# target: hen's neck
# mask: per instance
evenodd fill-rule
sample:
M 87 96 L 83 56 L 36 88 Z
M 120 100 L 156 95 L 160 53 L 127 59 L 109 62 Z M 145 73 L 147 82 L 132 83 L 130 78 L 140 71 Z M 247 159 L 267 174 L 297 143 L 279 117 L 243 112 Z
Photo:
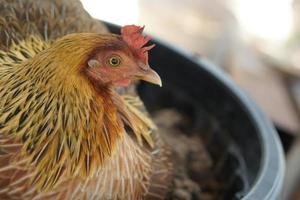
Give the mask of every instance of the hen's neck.
M 2 102 L 0 102 L 1 110 L 0 120 L 1 128 L 1 133 L 7 137 L 23 143 L 20 155 L 33 169 L 35 176 L 34 181 L 38 188 L 45 189 L 51 189 L 59 179 L 60 174 L 65 173 L 75 176 L 87 177 L 92 176 L 97 168 L 101 167 L 106 160 L 110 158 L 114 150 L 117 141 L 121 139 L 124 132 L 123 124 L 118 114 L 116 105 L 114 104 L 112 94 L 110 88 L 103 88 L 95 90 L 85 79 L 81 81 L 71 76 L 59 84 L 51 84 L 51 80 L 46 78 L 47 73 L 39 74 L 35 77 L 25 73 L 30 67 L 30 62 L 26 62 L 17 67 L 21 70 L 9 69 L 0 72 L 0 76 L 4 77 L 0 82 L 1 89 L 0 94 Z M 56 75 L 48 74 L 54 81 Z M 39 66 L 41 68 L 48 66 Z M 45 72 L 41 70 L 39 72 Z

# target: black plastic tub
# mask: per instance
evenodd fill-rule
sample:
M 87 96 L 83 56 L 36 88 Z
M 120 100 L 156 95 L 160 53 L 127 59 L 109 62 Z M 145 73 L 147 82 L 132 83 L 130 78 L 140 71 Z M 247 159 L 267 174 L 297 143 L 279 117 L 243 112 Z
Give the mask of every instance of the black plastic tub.
M 282 147 L 277 134 L 272 124 L 251 99 L 232 82 L 229 77 L 218 68 L 209 63 L 209 62 L 166 44 L 158 40 L 154 40 L 156 47 L 150 52 L 150 64 L 161 76 L 163 83 L 163 88 L 156 87 L 149 84 L 141 84 L 139 87 L 139 92 L 146 105 L 150 112 L 165 107 L 173 107 L 191 117 L 195 125 L 204 140 L 206 146 L 212 157 L 220 162 L 219 178 L 229 185 L 220 199 L 270 200 L 279 199 L 284 176 L 284 159 Z M 109 24 L 108 25 L 112 32 L 119 33 L 119 27 Z

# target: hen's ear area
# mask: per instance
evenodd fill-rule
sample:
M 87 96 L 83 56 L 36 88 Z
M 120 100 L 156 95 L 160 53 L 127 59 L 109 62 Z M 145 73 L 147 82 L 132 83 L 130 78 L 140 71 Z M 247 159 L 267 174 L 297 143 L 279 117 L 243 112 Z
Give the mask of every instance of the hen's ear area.
M 89 67 L 93 68 L 99 66 L 100 66 L 100 64 L 98 60 L 94 59 L 90 59 L 90 61 L 89 59 L 87 63 Z

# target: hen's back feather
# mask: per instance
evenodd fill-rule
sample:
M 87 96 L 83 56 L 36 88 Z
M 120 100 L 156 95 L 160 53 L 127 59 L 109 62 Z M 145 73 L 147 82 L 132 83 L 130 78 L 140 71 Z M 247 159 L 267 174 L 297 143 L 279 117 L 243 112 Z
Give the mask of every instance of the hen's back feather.
M 108 31 L 105 26 L 98 21 L 90 17 L 78 0 L 55 0 L 51 1 L 49 0 L 0 0 L 0 49 L 4 50 L 8 49 L 11 44 L 24 40 L 32 35 L 36 35 L 39 36 L 46 41 L 55 39 L 70 33 L 83 32 L 108 33 Z

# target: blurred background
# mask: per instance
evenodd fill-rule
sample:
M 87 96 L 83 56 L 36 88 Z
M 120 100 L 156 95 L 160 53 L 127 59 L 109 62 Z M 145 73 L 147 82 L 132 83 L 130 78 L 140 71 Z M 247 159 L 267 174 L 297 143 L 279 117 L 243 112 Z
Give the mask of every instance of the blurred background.
M 109 0 L 82 0 L 83 5 L 93 17 L 120 25 L 133 24 L 146 25 L 146 32 L 158 38 L 201 57 L 206 58 L 220 67 L 234 79 L 236 83 L 248 93 L 274 122 L 284 146 L 287 160 L 285 187 L 283 193 L 284 199 L 300 199 L 300 73 L 300 0 L 184 0 Z

